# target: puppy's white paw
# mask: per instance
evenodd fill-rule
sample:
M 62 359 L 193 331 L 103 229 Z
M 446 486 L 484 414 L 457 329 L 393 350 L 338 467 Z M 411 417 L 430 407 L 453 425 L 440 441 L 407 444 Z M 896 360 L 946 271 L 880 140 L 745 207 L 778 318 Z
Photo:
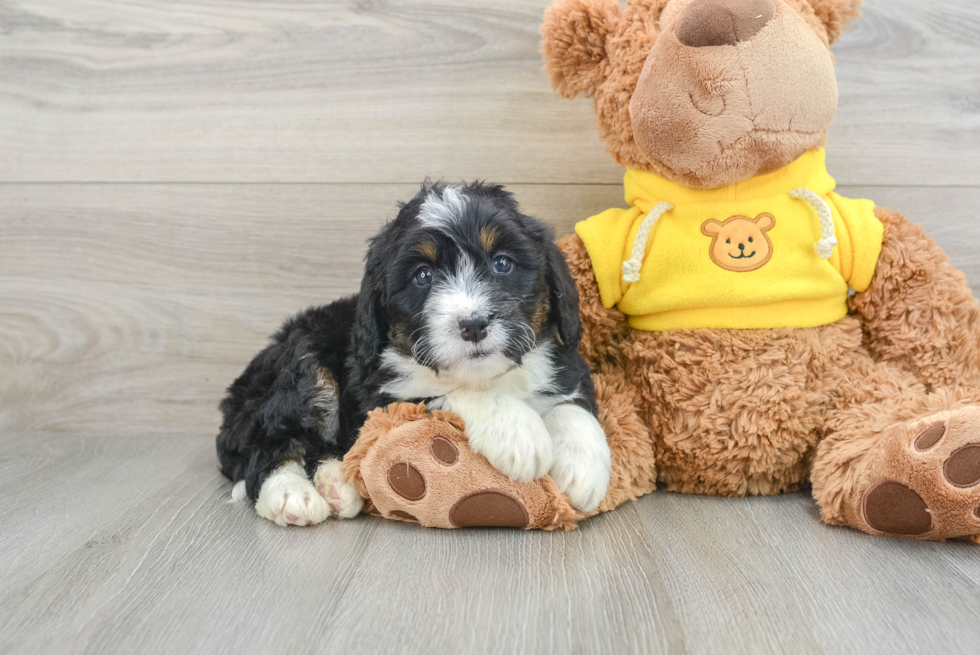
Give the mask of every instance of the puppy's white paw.
M 459 412 L 466 423 L 466 432 L 472 450 L 486 457 L 492 466 L 517 482 L 527 482 L 545 476 L 554 463 L 554 448 L 551 436 L 540 416 L 528 405 L 514 398 L 503 396 L 482 403 L 478 402 L 470 404 L 464 411 Z
M 330 516 L 330 508 L 326 500 L 319 495 L 316 489 L 307 477 L 304 468 L 297 464 L 291 464 L 278 469 L 266 478 L 262 485 L 255 508 L 260 516 L 281 526 L 293 525 L 302 526 L 318 524 Z
M 607 493 L 611 469 L 611 455 L 603 429 L 591 413 L 575 405 L 567 404 L 557 406 L 545 414 L 544 418 L 555 444 L 555 460 L 550 472 L 557 485 L 568 497 L 572 505 L 578 509 L 587 512 L 596 510 Z
M 577 456 L 558 455 L 550 473 L 561 491 L 566 494 L 574 507 L 585 512 L 590 512 L 597 509 L 607 493 L 610 477 L 610 468 L 608 464 L 603 464 L 600 459 L 581 455 Z
M 343 475 L 341 471 L 342 462 L 338 460 L 328 460 L 320 464 L 314 476 L 314 482 L 317 492 L 327 501 L 332 515 L 341 518 L 352 518 L 360 513 L 364 504 L 364 500 L 354 485 L 350 484 Z

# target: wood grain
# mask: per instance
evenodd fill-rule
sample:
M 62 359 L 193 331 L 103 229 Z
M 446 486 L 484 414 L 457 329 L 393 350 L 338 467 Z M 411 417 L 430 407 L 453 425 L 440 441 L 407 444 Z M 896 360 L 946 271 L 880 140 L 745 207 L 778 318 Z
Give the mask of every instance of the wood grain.
M 191 437 L 163 439 L 3 435 L 0 444 L 6 462 L 16 467 L 35 467 L 41 451 L 52 483 L 17 492 L 18 485 L 5 479 L 0 540 L 0 651 L 31 653 L 263 653 L 282 652 L 407 653 L 724 653 L 974 652 L 980 581 L 974 544 L 932 544 L 883 539 L 820 524 L 813 501 L 802 493 L 775 498 L 725 499 L 657 493 L 588 522 L 574 533 L 530 533 L 502 530 L 437 531 L 365 517 L 290 530 L 262 521 L 247 507 L 226 504 L 230 486 L 213 469 L 210 440 Z
M 551 92 L 538 53 L 538 25 L 548 0 L 374 0 L 313 2 L 304 0 L 205 0 L 162 5 L 152 0 L 6 0 L 0 8 L 0 181 L 416 183 L 427 176 L 483 177 L 506 183 L 615 183 L 621 175 L 597 137 L 590 100 L 564 101 Z M 841 92 L 841 109 L 832 129 L 830 158 L 842 184 L 975 185 L 980 175 L 980 40 L 980 5 L 972 0 L 867 0 L 864 16 L 835 48 Z

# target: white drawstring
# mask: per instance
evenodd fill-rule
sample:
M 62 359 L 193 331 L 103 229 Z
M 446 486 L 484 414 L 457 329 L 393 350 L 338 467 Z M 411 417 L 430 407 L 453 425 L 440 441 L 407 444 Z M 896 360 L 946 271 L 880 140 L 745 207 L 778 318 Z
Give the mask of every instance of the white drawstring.
M 627 283 L 634 283 L 639 282 L 643 256 L 653 227 L 663 214 L 674 209 L 673 205 L 667 202 L 661 202 L 652 208 L 642 223 L 635 238 L 631 255 L 631 259 L 623 263 L 622 267 L 623 275 L 622 280 Z
M 810 204 L 819 217 L 822 234 L 822 238 L 815 244 L 815 250 L 825 260 L 829 259 L 832 255 L 833 248 L 839 244 L 835 235 L 833 217 L 830 207 L 820 196 L 806 188 L 799 188 L 790 192 L 790 196 L 796 199 L 800 199 Z

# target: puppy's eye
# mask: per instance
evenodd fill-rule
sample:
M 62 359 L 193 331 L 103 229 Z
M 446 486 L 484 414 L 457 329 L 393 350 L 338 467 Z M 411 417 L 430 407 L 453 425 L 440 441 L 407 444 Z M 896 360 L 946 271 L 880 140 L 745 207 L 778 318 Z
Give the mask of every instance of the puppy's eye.
M 413 280 L 416 285 L 422 287 L 429 287 L 432 283 L 433 277 L 433 273 L 431 269 L 427 267 L 424 267 L 417 270 L 413 276 Z
M 748 241 L 749 243 L 753 243 L 753 238 L 751 237 L 749 237 Z
M 731 239 L 729 238 L 730 239 L 726 239 L 726 244 L 731 244 Z
M 498 256 L 494 261 L 493 268 L 493 272 L 498 275 L 506 275 L 512 272 L 514 265 L 513 261 L 509 257 L 503 256 Z

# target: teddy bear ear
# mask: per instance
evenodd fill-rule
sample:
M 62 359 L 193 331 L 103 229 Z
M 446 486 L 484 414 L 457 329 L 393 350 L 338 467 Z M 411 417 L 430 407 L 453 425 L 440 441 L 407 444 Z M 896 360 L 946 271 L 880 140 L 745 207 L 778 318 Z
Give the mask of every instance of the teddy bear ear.
M 763 213 L 756 217 L 755 221 L 756 225 L 760 231 L 765 232 L 771 230 L 775 225 L 775 217 L 769 213 Z
M 714 219 L 711 219 L 702 224 L 701 229 L 702 233 L 706 236 L 714 237 L 720 233 L 723 226 L 720 222 Z
M 861 14 L 861 7 L 863 0 L 808 0 L 816 15 L 822 22 L 827 32 L 828 38 L 831 44 L 837 40 L 842 32 L 852 20 L 859 18 Z
M 554 90 L 568 99 L 581 94 L 592 96 L 604 79 L 607 66 L 606 40 L 612 32 L 619 17 L 619 6 L 617 0 L 558 0 L 547 9 L 541 28 L 543 36 L 541 49 Z

